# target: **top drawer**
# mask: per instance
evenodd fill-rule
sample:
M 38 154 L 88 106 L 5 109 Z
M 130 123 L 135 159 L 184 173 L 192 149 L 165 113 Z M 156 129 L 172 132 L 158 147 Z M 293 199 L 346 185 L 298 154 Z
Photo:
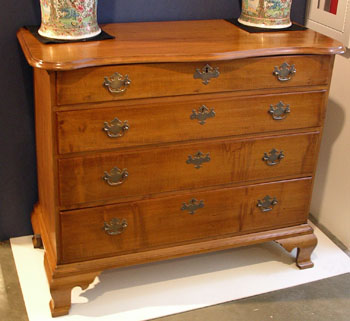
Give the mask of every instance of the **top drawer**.
M 286 87 L 309 85 L 323 85 L 328 84 L 331 56 L 320 56 L 308 55 L 306 56 L 282 56 L 244 59 L 228 61 L 218 61 L 207 63 L 170 63 L 121 65 L 81 69 L 70 71 L 63 71 L 57 72 L 57 105 L 130 99 L 219 92 Z M 275 71 L 279 71 L 279 75 L 275 75 Z M 292 74 L 287 74 L 289 69 Z M 290 69 L 294 64 L 294 69 Z

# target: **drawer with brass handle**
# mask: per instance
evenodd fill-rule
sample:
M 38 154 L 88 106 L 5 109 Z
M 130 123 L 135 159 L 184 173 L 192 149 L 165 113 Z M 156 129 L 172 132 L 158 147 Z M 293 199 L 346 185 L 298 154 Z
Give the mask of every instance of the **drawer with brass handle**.
M 63 105 L 92 102 L 96 102 L 142 98 L 158 97 L 245 90 L 275 88 L 296 86 L 325 85 L 329 82 L 331 60 L 329 56 L 319 56 L 308 55 L 304 56 L 282 56 L 258 58 L 251 58 L 236 60 L 205 63 L 184 63 L 170 64 L 166 63 L 152 64 L 121 65 L 80 69 L 71 71 L 57 72 L 57 105 Z
M 235 97 L 228 95 L 208 95 L 191 99 L 184 97 L 180 102 L 172 102 L 155 99 L 148 103 L 136 104 L 128 107 L 98 108 L 86 110 L 57 112 L 58 148 L 61 154 L 87 151 L 91 151 L 179 141 L 247 134 L 279 131 L 283 130 L 315 127 L 320 126 L 324 113 L 325 92 L 321 91 L 303 93 L 260 95 L 245 97 Z
M 205 239 L 221 236 L 238 234 L 243 232 L 263 230 L 267 228 L 276 228 L 306 222 L 308 213 L 308 194 L 311 189 L 311 179 L 304 179 L 223 189 L 206 192 L 193 192 L 171 197 L 121 204 L 63 212 L 60 216 L 61 220 L 63 262 L 72 262 L 82 259 L 90 259 L 135 251 L 140 251 L 152 248 Z M 267 193 L 278 200 L 278 204 L 272 205 L 266 201 L 261 201 Z M 264 206 L 271 209 L 267 211 L 260 210 Z
M 70 208 L 84 204 L 112 203 L 118 201 L 123 201 L 127 197 L 138 197 L 166 192 L 235 183 L 242 183 L 257 180 L 269 180 L 312 175 L 318 146 L 319 132 L 300 134 L 275 136 L 260 138 L 219 140 L 199 143 L 183 144 L 155 148 L 116 152 L 112 152 L 60 159 L 58 163 L 59 170 L 60 202 L 62 208 Z M 277 155 L 283 151 L 283 157 Z

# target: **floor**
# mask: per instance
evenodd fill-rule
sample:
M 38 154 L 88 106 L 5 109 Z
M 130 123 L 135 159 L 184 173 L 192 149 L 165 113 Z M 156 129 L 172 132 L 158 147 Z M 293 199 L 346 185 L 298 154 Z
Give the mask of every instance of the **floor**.
M 26 321 L 28 320 L 20 286 L 12 253 L 10 244 L 9 240 L 5 242 L 0 242 L 0 321 Z
M 157 319 L 157 320 L 162 321 L 242 321 L 350 321 L 350 273 L 338 276 L 286 289 L 231 302 Z M 26 313 L 23 299 L 9 242 L 0 242 L 0 321 L 28 321 Z

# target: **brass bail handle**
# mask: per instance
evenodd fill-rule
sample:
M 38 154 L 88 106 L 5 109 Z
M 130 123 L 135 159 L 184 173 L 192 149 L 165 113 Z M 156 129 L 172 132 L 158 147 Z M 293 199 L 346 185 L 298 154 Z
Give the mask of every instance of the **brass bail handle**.
M 296 73 L 296 69 L 294 64 L 292 65 L 290 65 L 286 62 L 284 62 L 281 66 L 277 67 L 276 65 L 274 68 L 273 75 L 275 75 L 279 81 L 283 82 L 291 80 L 292 78 Z
M 124 134 L 128 131 L 130 127 L 128 121 L 126 120 L 123 122 L 116 117 L 109 123 L 104 121 L 104 125 L 103 129 L 106 133 L 108 137 L 112 138 L 116 138 L 124 136 Z
M 274 105 L 270 104 L 269 114 L 271 114 L 272 118 L 275 120 L 282 120 L 286 118 L 291 111 L 290 108 L 289 104 L 285 104 L 281 101 Z
M 108 77 L 104 77 L 104 81 L 103 84 L 107 89 L 108 87 L 109 92 L 114 94 L 118 93 L 122 93 L 126 91 L 131 82 L 128 75 L 124 76 L 117 72 L 115 72 L 112 76 Z
M 262 160 L 265 161 L 268 166 L 272 166 L 276 165 L 280 163 L 283 158 L 284 160 L 285 155 L 284 155 L 283 151 L 279 151 L 274 148 L 268 153 L 264 153 Z
M 108 185 L 113 186 L 121 185 L 127 178 L 129 174 L 126 168 L 122 170 L 117 167 L 114 167 L 109 174 L 106 170 L 104 173 L 104 175 L 102 178 Z
M 116 235 L 120 234 L 125 230 L 128 225 L 126 219 L 112 218 L 110 222 L 104 222 L 103 230 L 109 235 Z
M 272 198 L 268 195 L 267 195 L 262 199 L 264 200 L 258 200 L 257 205 L 258 208 L 263 212 L 267 212 L 272 211 L 274 206 L 278 204 L 278 202 L 276 198 L 274 197 Z

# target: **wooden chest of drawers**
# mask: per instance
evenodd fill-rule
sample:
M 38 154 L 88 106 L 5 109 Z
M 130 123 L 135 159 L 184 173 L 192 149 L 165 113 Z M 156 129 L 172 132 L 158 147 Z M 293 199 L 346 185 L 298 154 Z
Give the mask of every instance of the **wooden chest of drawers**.
M 298 247 L 297 265 L 301 268 L 313 267 L 310 257 L 317 241 L 307 219 L 334 56 L 344 50 L 339 43 L 309 30 L 250 34 L 223 20 L 203 21 L 111 24 L 103 27 L 106 31 L 116 36 L 115 40 L 96 42 L 44 45 L 22 28 L 18 33 L 18 38 L 28 61 L 34 68 L 39 202 L 32 215 L 35 246 L 40 246 L 41 239 L 45 247 L 45 266 L 52 296 L 51 309 L 53 316 L 67 314 L 70 307 L 70 292 L 75 285 L 86 287 L 102 270 L 268 241 L 276 241 L 289 251 Z

